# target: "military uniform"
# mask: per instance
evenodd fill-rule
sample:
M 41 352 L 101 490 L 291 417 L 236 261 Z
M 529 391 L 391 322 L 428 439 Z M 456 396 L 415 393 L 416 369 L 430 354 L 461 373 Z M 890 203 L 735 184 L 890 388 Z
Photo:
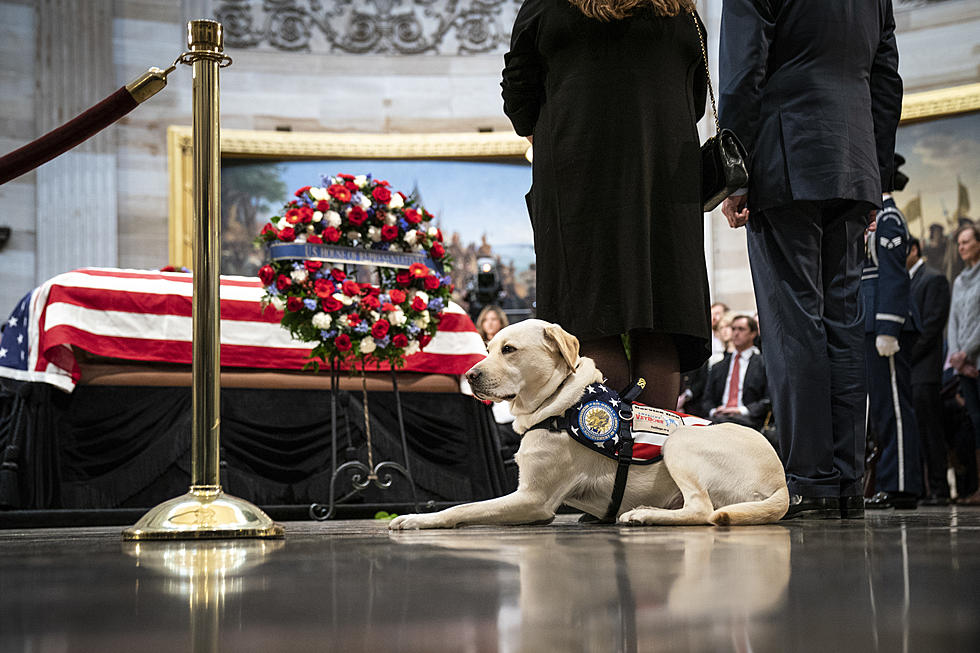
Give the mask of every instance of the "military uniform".
M 880 457 L 876 469 L 876 490 L 889 493 L 899 492 L 917 496 L 922 494 L 923 485 L 919 437 L 911 384 L 910 352 L 919 332 L 919 318 L 915 304 L 911 301 L 910 280 L 906 267 L 909 234 L 905 220 L 892 199 L 887 198 L 878 214 L 876 231 L 868 235 L 867 254 L 861 280 L 861 293 L 865 314 L 865 341 L 869 405 L 869 421 L 880 451 Z M 876 346 L 877 336 L 893 336 L 899 340 L 900 350 L 892 356 L 880 356 Z

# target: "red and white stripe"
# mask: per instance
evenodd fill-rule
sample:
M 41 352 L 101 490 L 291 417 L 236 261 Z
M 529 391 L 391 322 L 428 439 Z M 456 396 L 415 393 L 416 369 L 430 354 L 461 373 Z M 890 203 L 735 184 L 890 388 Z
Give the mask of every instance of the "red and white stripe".
M 192 350 L 192 275 L 184 273 L 88 268 L 58 275 L 35 290 L 32 296 L 29 335 L 29 371 L 33 380 L 49 382 L 71 392 L 80 375 L 71 347 L 78 347 L 98 356 L 150 362 L 190 363 Z M 281 369 L 300 369 L 308 361 L 311 345 L 294 339 L 279 323 L 282 313 L 269 306 L 262 308 L 263 284 L 256 278 L 224 275 L 221 279 L 221 366 Z M 460 375 L 486 356 L 485 346 L 468 315 L 457 305 L 451 302 L 443 314 L 437 333 L 424 351 L 406 358 L 405 371 Z

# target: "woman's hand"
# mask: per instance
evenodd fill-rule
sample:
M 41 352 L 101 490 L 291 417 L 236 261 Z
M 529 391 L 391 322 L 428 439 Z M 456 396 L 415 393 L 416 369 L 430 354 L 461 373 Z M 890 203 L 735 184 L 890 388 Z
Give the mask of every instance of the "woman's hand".
M 959 372 L 963 366 L 966 362 L 966 353 L 962 351 L 958 351 L 951 354 L 949 360 L 950 364 L 953 368 Z
M 725 199 L 722 204 L 722 212 L 728 221 L 731 228 L 738 228 L 745 225 L 749 218 L 749 211 L 746 207 L 747 203 L 747 194 L 733 195 Z

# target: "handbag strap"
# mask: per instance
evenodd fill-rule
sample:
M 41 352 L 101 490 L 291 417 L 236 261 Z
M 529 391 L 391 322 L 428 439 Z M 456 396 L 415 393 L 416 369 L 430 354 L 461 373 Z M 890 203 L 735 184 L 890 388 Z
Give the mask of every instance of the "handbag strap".
M 716 133 L 720 133 L 721 130 L 716 107 L 715 97 L 713 91 L 708 63 L 708 58 L 704 38 L 698 19 L 697 12 L 692 10 L 691 15 L 695 25 L 696 30 L 698 34 L 702 52 L 706 75 L 708 90 L 716 129 Z

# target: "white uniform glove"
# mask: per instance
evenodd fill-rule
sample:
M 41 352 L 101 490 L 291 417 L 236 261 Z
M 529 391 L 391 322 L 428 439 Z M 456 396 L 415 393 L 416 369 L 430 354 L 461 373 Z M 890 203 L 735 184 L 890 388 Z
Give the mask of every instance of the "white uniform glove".
M 876 335 L 875 345 L 879 356 L 886 357 L 892 356 L 900 351 L 900 346 L 897 338 L 889 335 Z

